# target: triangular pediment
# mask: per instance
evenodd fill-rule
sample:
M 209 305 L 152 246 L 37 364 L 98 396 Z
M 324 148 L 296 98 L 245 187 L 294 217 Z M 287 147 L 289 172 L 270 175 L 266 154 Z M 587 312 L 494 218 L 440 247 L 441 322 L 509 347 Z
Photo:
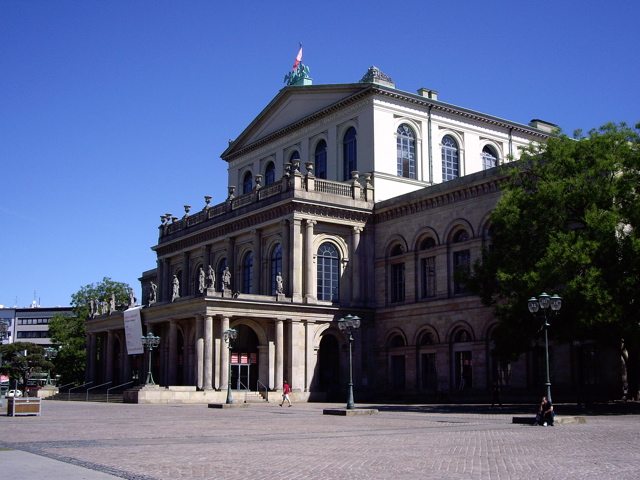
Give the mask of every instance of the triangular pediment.
M 237 138 L 221 156 L 224 159 L 245 148 L 268 137 L 286 129 L 326 109 L 336 105 L 371 87 L 367 84 L 341 84 L 337 85 L 319 85 L 295 87 L 285 87 Z

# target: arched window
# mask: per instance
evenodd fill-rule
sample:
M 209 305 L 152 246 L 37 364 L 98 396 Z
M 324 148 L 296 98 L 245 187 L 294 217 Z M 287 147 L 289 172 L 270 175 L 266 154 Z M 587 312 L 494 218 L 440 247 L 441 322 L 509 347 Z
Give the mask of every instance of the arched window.
M 455 380 L 459 390 L 462 391 L 472 387 L 473 383 L 473 370 L 472 351 L 468 345 L 458 345 L 454 347 Z M 468 331 L 461 329 L 454 334 L 453 339 L 453 344 L 467 344 L 472 341 L 472 337 Z
M 442 171 L 443 181 L 446 181 L 458 178 L 459 174 L 459 167 L 458 146 L 455 140 L 451 136 L 447 135 L 442 140 Z
M 466 230 L 459 230 L 454 234 L 453 239 L 453 243 L 459 243 L 467 241 L 469 238 L 468 234 Z
M 218 290 L 222 292 L 224 288 L 223 279 L 223 273 L 224 271 L 227 267 L 227 262 L 226 258 L 224 258 L 218 263 L 217 276 Z
M 400 335 L 394 335 L 391 340 L 389 344 L 390 348 L 400 348 L 405 346 L 405 343 L 404 338 Z
M 426 332 L 421 336 L 420 345 L 422 346 L 426 346 L 435 344 L 435 338 L 433 333 L 431 332 Z
M 421 298 L 436 297 L 436 257 L 432 254 L 427 253 L 428 256 L 421 254 L 420 259 L 420 264 Z M 433 237 L 427 237 L 422 240 L 419 250 L 424 251 L 432 249 L 436 247 L 436 243 Z
M 322 140 L 316 145 L 315 152 L 315 175 L 317 178 L 326 179 L 327 177 L 327 146 L 326 141 Z
M 493 148 L 487 145 L 483 148 L 482 153 L 482 168 L 485 170 L 497 166 L 498 160 L 497 154 Z
M 334 245 L 326 241 L 319 247 L 317 255 L 317 294 L 318 300 L 332 301 L 335 302 L 339 300 L 339 256 L 338 251 Z
M 243 264 L 242 277 L 242 292 L 248 294 L 253 294 L 252 286 L 253 260 L 253 256 L 252 252 L 248 252 L 245 256 Z
M 396 261 L 390 265 L 390 275 L 391 273 L 390 284 L 391 302 L 401 302 L 405 300 L 405 263 Z M 392 257 L 402 255 L 404 252 L 404 248 L 399 243 L 392 248 L 390 255 Z
M 300 155 L 298 151 L 296 150 L 291 153 L 289 157 L 289 161 L 292 165 L 292 172 L 293 170 L 293 164 L 296 163 L 298 164 L 298 169 L 299 167 L 300 159 Z
M 343 140 L 343 155 L 344 177 L 345 181 L 351 179 L 351 172 L 357 170 L 357 141 L 355 128 L 350 127 L 345 134 Z
M 436 245 L 435 240 L 431 237 L 427 237 L 422 241 L 420 246 L 420 250 L 427 250 L 435 247 Z
M 281 244 L 277 244 L 272 251 L 270 262 L 271 293 L 271 295 L 276 295 L 276 291 L 277 283 L 276 278 L 278 274 L 282 272 L 282 248 Z
M 251 172 L 247 172 L 244 176 L 243 183 L 243 194 L 246 194 L 250 192 L 253 188 L 253 177 Z
M 397 132 L 397 166 L 398 176 L 414 179 L 416 178 L 415 165 L 415 136 L 413 130 L 407 125 L 403 124 L 398 127 Z
M 265 172 L 264 180 L 265 182 L 265 186 L 268 185 L 273 184 L 275 181 L 275 166 L 273 162 L 269 162 L 266 167 Z

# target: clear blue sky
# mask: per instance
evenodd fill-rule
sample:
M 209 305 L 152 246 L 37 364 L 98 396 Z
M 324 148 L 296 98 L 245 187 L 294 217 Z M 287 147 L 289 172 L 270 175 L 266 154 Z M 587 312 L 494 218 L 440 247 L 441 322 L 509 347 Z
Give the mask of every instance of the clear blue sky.
M 357 82 L 372 64 L 394 79 L 397 88 L 414 93 L 422 87 L 438 90 L 440 100 L 525 124 L 536 118 L 556 123 L 569 133 L 579 128 L 588 130 L 610 121 L 640 122 L 638 1 L 587 2 L 455 1 L 374 2 L 370 1 L 218 1 L 0 0 L 0 165 L 2 169 L 0 196 L 0 304 L 25 306 L 35 299 L 43 306 L 68 305 L 73 292 L 104 277 L 131 284 L 140 298 L 139 275 L 156 266 L 153 252 L 162 213 L 183 216 L 185 203 L 201 210 L 204 194 L 213 196 L 212 204 L 222 203 L 226 195 L 227 166 L 219 157 L 226 147 L 284 86 L 283 79 L 291 67 L 301 41 L 304 45 L 304 59 L 315 84 Z

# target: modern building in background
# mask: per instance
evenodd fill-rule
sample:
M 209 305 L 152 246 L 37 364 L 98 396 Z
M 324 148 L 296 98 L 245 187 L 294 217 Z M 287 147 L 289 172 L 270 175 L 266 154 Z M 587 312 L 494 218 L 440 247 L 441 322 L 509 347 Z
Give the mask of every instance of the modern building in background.
M 287 380 L 297 401 L 340 400 L 347 395 L 349 343 L 337 325 L 347 315 L 360 316 L 362 323 L 354 338 L 354 381 L 359 399 L 390 399 L 479 401 L 488 397 L 495 381 L 514 397 L 530 398 L 543 383 L 542 357 L 537 349 L 510 365 L 498 365 L 492 353 L 492 333 L 497 319 L 457 278 L 456 272 L 470 268 L 490 241 L 491 227 L 487 217 L 501 195 L 499 165 L 519 158 L 520 148 L 546 139 L 555 126 L 537 119 L 526 125 L 445 103 L 434 90 L 419 88 L 415 94 L 398 90 L 389 77 L 373 66 L 358 83 L 313 85 L 307 71 L 301 69 L 222 154 L 228 170 L 228 189 L 214 205 L 207 194 L 201 207 L 184 206 L 184 214 L 163 214 L 156 246 L 157 265 L 142 274 L 143 306 L 139 313 L 144 330 L 161 337 L 159 348 L 151 353 L 152 375 L 163 388 L 138 389 L 125 399 L 140 402 L 223 402 L 229 385 L 236 396 L 253 390 L 272 400 Z M 143 377 L 150 355 L 128 355 L 124 315 L 116 312 L 87 319 L 88 381 L 118 384 Z M 620 368 L 617 354 L 591 344 L 552 345 L 552 378 L 555 391 L 575 397 L 575 392 L 609 393 L 619 388 Z M 225 332 L 235 328 L 239 337 L 230 345 L 225 344 Z M 220 169 L 212 166 L 210 176 Z
M 49 323 L 55 314 L 72 315 L 71 307 L 41 307 L 34 302 L 31 307 L 15 308 L 0 308 L 0 322 L 8 326 L 2 343 L 25 342 L 35 343 L 42 346 L 47 347 L 52 345 L 48 328 Z

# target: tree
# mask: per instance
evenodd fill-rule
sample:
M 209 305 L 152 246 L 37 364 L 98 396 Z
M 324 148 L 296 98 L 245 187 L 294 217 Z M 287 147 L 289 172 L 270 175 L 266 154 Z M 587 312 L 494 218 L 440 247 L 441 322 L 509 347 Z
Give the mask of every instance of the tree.
M 52 343 L 61 346 L 55 360 L 56 372 L 61 376 L 61 383 L 82 383 L 84 379 L 86 356 L 86 335 L 85 320 L 91 316 L 91 303 L 109 303 L 113 294 L 116 309 L 123 310 L 127 308 L 130 300 L 129 295 L 131 289 L 128 284 L 114 281 L 106 277 L 100 283 L 87 285 L 71 296 L 71 301 L 73 316 L 55 314 L 48 325 Z
M 476 263 L 467 284 L 494 312 L 499 321 L 495 337 L 497 354 L 505 361 L 514 359 L 529 348 L 540 329 L 527 313 L 527 299 L 544 291 L 563 297 L 562 321 L 555 321 L 550 333 L 561 341 L 593 338 L 619 348 L 622 342 L 627 372 L 629 396 L 634 398 L 638 396 L 640 365 L 640 123 L 634 129 L 624 124 L 607 124 L 583 138 L 578 132 L 573 139 L 560 133 L 542 144 L 529 146 L 519 161 L 506 167 L 504 193 L 491 215 L 491 245 L 484 250 L 481 261 Z
M 55 366 L 45 358 L 45 350 L 43 346 L 28 342 L 15 342 L 0 346 L 0 373 L 10 376 L 10 385 L 13 381 L 18 383 L 25 395 L 27 395 L 28 383 L 30 376 L 34 373 L 50 371 Z

